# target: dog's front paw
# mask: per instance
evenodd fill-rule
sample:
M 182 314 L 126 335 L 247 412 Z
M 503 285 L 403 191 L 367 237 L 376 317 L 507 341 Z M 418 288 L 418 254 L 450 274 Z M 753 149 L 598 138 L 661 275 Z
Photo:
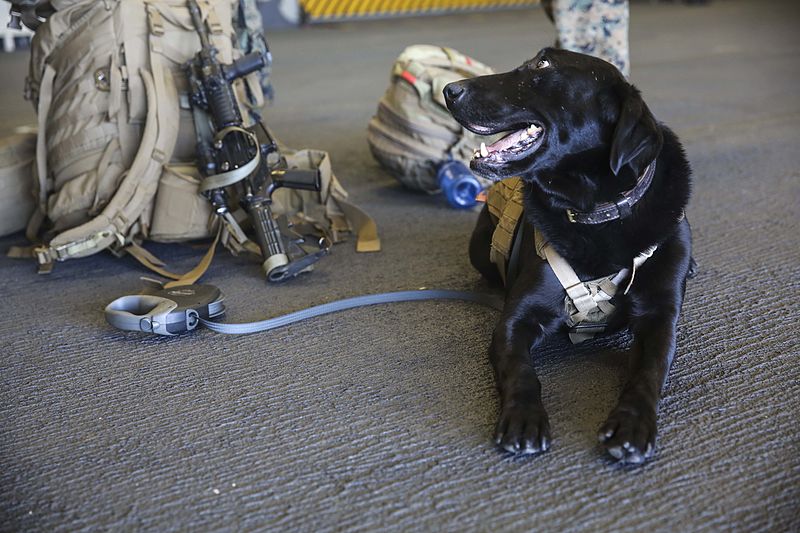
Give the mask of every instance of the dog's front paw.
M 623 401 L 613 410 L 601 428 L 598 437 L 608 453 L 622 463 L 641 464 L 651 457 L 655 449 L 656 431 L 656 410 L 642 402 L 627 402 Z
M 503 407 L 495 432 L 495 441 L 497 445 L 506 451 L 521 455 L 541 453 L 549 449 L 551 440 L 549 420 L 546 412 L 541 404 L 528 404 Z

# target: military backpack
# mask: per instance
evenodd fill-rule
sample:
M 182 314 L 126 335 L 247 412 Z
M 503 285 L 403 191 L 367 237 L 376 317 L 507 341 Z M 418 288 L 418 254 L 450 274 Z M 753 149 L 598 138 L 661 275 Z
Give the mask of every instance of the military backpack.
M 482 138 L 465 129 L 453 119 L 446 107 L 442 88 L 452 81 L 493 73 L 491 68 L 451 48 L 430 45 L 418 44 L 407 47 L 393 63 L 389 85 L 378 104 L 377 112 L 369 123 L 367 137 L 373 156 L 390 174 L 410 189 L 433 193 L 439 190 L 437 171 L 442 163 L 451 159 L 468 163 Z M 490 184 L 487 180 L 478 177 L 485 187 Z

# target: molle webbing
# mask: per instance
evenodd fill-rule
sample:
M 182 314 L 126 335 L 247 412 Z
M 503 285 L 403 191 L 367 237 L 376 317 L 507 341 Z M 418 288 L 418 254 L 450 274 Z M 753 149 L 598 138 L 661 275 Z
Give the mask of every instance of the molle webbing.
M 487 192 L 487 205 L 492 221 L 496 224 L 491 243 L 490 256 L 490 261 L 496 265 L 505 284 L 508 267 L 508 261 L 511 254 L 515 234 L 518 224 L 522 217 L 524 206 L 523 194 L 524 182 L 519 178 L 510 178 L 496 182 Z

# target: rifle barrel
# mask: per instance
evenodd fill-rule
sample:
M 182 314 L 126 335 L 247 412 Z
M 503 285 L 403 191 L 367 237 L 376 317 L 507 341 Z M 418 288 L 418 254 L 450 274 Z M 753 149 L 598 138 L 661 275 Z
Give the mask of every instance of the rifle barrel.
M 204 49 L 210 49 L 211 47 L 206 27 L 202 18 L 202 14 L 199 6 L 195 0 L 188 0 L 188 6 L 192 19 L 194 25 L 200 38 L 201 44 Z

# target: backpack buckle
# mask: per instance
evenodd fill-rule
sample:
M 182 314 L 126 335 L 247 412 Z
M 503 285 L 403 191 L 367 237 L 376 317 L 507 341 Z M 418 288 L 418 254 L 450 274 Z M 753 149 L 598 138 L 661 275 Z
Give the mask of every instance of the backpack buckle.
M 33 249 L 33 253 L 38 263 L 38 274 L 50 274 L 53 269 L 53 260 L 50 248 L 46 246 L 38 246 Z

